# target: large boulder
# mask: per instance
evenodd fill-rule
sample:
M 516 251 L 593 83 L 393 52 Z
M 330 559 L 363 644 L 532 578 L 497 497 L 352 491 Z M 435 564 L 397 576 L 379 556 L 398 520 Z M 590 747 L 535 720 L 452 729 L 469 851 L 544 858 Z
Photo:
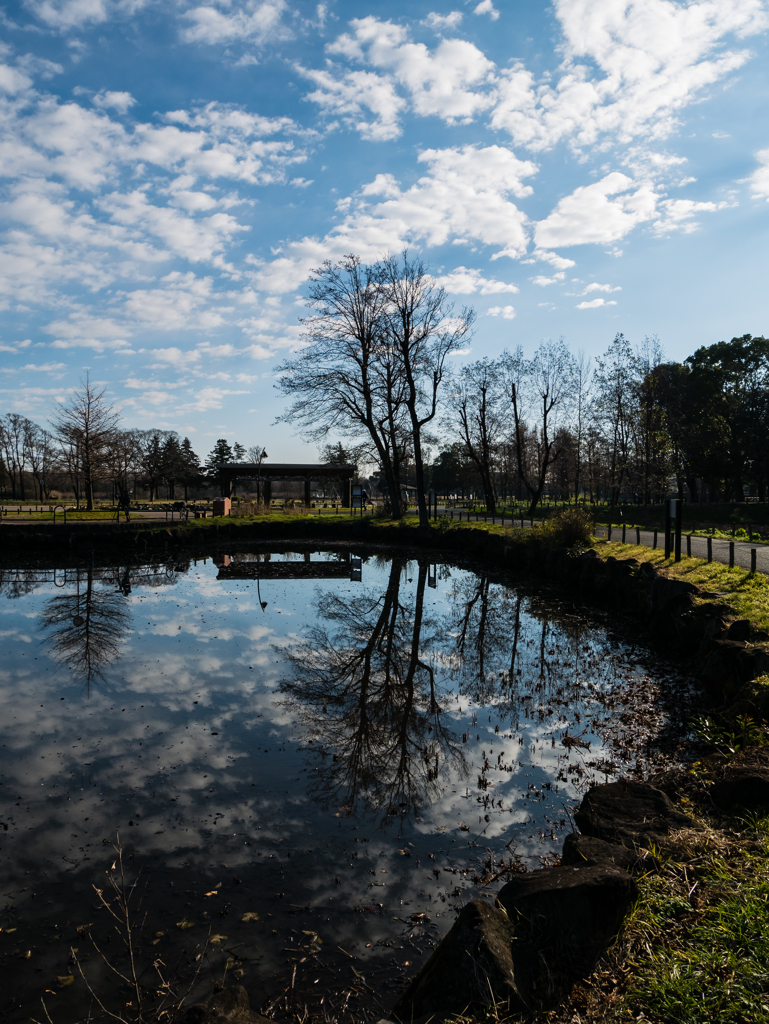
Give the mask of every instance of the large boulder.
M 568 866 L 589 866 L 604 865 L 613 866 L 631 872 L 642 866 L 649 864 L 648 856 L 626 847 L 597 838 L 576 833 L 569 833 L 564 839 L 560 864 Z
M 619 928 L 637 893 L 635 881 L 626 871 L 608 863 L 591 866 L 559 866 L 514 876 L 499 892 L 498 901 L 504 907 L 519 935 L 526 934 L 528 941 L 552 964 L 557 959 L 558 970 L 562 975 L 580 976 L 591 969 Z
M 728 766 L 725 771 L 723 777 L 711 786 L 710 795 L 715 805 L 720 809 L 728 812 L 738 809 L 754 811 L 769 807 L 769 769 L 752 766 Z
M 492 1002 L 502 1005 L 510 1013 L 524 1011 L 528 1003 L 527 993 L 521 993 L 521 985 L 512 952 L 516 940 L 513 928 L 506 914 L 478 899 L 463 907 L 450 931 L 446 934 L 397 1002 L 390 1015 L 402 1021 L 410 1021 L 429 1014 L 459 1014 L 469 1009 L 486 1007 Z
M 181 1018 L 181 1024 L 275 1024 L 270 1019 L 256 1013 L 250 1009 L 249 999 L 245 989 L 241 986 L 232 986 L 213 994 L 206 1002 L 191 1005 Z
M 595 786 L 586 794 L 575 814 L 576 823 L 583 834 L 633 849 L 648 848 L 650 841 L 657 845 L 673 830 L 684 828 L 700 828 L 694 820 L 676 809 L 665 793 L 647 784 L 630 780 L 621 780 L 616 782 Z

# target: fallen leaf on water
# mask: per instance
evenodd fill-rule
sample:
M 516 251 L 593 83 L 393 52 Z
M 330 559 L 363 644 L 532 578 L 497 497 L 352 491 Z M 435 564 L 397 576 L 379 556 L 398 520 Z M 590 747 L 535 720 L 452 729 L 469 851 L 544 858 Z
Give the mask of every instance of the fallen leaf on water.
M 78 925 L 76 929 L 78 936 L 82 936 L 87 935 L 93 923 L 89 923 L 82 925 Z
M 240 979 L 244 976 L 245 972 L 242 968 L 239 968 L 232 972 L 234 976 Z
M 155 934 L 157 938 L 159 938 L 163 937 L 165 933 L 162 931 L 157 931 Z
M 21 954 L 20 953 L 20 958 L 26 959 L 30 959 L 31 957 L 31 950 L 27 950 L 27 951 Z
M 227 935 L 217 934 L 212 936 L 210 940 L 211 944 L 218 944 L 222 942 L 227 940 Z
M 181 921 L 176 923 L 176 926 L 182 929 L 188 929 L 194 926 L 194 922 L 188 921 L 186 918 Z
M 469 826 L 462 824 L 461 823 L 459 827 L 461 831 L 468 831 L 470 830 Z
M 246 912 L 241 919 L 244 922 L 251 921 L 255 921 L 259 920 L 259 914 L 256 912 Z
M 66 975 L 64 976 L 57 976 L 57 979 L 56 979 L 58 987 L 62 988 L 67 987 L 74 982 L 74 975 Z
M 215 889 L 211 891 L 204 894 L 204 897 L 209 897 L 211 896 L 218 895 L 218 893 Z
M 9 928 L 5 929 L 6 933 L 11 933 L 16 931 L 18 929 L 15 927 L 11 928 Z
M 319 937 L 317 933 L 313 931 L 303 930 L 302 933 L 311 937 L 313 942 L 317 942 L 318 944 L 322 944 L 322 940 Z

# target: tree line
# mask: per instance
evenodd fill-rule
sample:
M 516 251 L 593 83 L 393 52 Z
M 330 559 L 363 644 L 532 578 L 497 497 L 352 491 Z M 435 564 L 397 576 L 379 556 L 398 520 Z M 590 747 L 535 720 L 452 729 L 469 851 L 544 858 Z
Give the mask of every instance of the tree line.
M 119 414 L 106 399 L 105 390 L 96 388 L 87 377 L 67 402 L 58 409 L 50 425 L 45 427 L 18 413 L 8 413 L 0 419 L 0 487 L 14 499 L 47 501 L 52 493 L 71 492 L 78 506 L 82 500 L 87 509 L 93 509 L 98 487 L 114 499 L 144 489 L 150 501 L 158 499 L 161 486 L 166 487 L 169 500 L 177 497 L 177 489 L 186 499 L 190 487 L 219 486 L 218 469 L 223 462 L 243 461 L 249 458 L 249 451 L 238 443 L 232 445 L 225 439 L 219 439 L 203 464 L 193 449 L 190 439 L 170 430 L 122 428 Z M 258 457 L 254 448 L 250 455 Z
M 769 479 L 769 340 L 747 335 L 700 348 L 682 362 L 666 361 L 656 337 L 635 347 L 620 332 L 595 362 L 571 351 L 563 340 L 543 342 L 528 356 L 521 346 L 456 368 L 449 358 L 466 350 L 476 316 L 472 309 L 455 310 L 423 263 L 404 254 L 367 265 L 355 254 L 324 264 L 312 274 L 301 352 L 281 365 L 277 387 L 292 401 L 282 419 L 299 427 L 306 438 L 317 442 L 342 435 L 356 459 L 375 464 L 394 516 L 402 513 L 404 482 L 415 482 L 421 522 L 427 524 L 426 488 L 431 485 L 444 493 L 464 489 L 469 480 L 492 514 L 501 496 L 526 500 L 532 514 L 546 494 L 564 499 L 653 502 L 673 491 L 693 501 L 743 500 L 748 491 L 765 501 Z M 439 451 L 432 463 L 425 456 L 430 449 Z

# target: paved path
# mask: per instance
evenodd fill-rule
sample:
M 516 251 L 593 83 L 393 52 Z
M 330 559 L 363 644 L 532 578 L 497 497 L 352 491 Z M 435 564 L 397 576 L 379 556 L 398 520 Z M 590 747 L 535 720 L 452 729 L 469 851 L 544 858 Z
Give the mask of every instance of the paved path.
M 756 549 L 756 571 L 769 575 L 769 545 L 757 544 L 741 541 L 734 541 L 734 564 L 749 571 L 751 567 L 751 550 Z M 730 541 L 718 538 L 712 538 L 712 560 L 729 565 L 730 553 Z M 508 515 L 484 518 L 483 514 L 472 514 L 469 521 L 492 522 L 498 525 L 510 525 L 520 528 L 521 524 L 520 517 L 514 520 Z M 691 549 L 691 557 L 707 559 L 707 537 L 692 536 L 690 541 Z M 640 543 L 645 546 L 654 547 L 654 531 L 640 530 Z M 439 506 L 438 515 L 445 514 L 456 521 L 460 515 L 460 510 L 444 509 Z M 634 528 L 628 528 L 626 532 L 626 543 L 633 544 L 638 543 L 638 536 Z M 612 530 L 612 541 L 622 541 L 622 527 L 614 526 Z M 596 536 L 606 538 L 609 532 L 605 526 L 597 526 Z M 657 547 L 664 549 L 664 531 L 657 531 Z M 687 557 L 687 534 L 682 536 L 682 559 Z M 467 520 L 468 514 L 466 510 L 462 510 L 461 517 L 463 521 Z M 524 525 L 528 527 L 532 524 L 530 519 L 524 517 Z M 534 522 L 541 526 L 541 522 L 535 519 Z

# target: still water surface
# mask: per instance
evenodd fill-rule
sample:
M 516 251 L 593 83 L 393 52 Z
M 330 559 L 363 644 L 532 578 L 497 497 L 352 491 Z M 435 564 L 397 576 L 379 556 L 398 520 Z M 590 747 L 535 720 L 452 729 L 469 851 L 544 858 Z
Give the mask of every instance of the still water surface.
M 116 830 L 143 874 L 146 950 L 171 958 L 182 939 L 193 950 L 210 938 L 206 961 L 244 981 L 255 1005 L 287 989 L 294 1006 L 324 990 L 329 1000 L 377 1017 L 466 900 L 498 891 L 501 871 L 515 862 L 532 868 L 557 854 L 573 808 L 589 783 L 644 768 L 667 725 L 661 691 L 683 711 L 686 686 L 642 650 L 563 606 L 464 567 L 417 560 L 404 554 L 351 558 L 350 553 L 250 551 L 191 563 L 4 571 L 1 594 L 3 744 L 0 753 L 0 868 L 4 899 L 0 951 L 16 976 L 13 1000 L 19 1020 L 66 966 L 76 926 L 96 919 L 91 882 L 104 876 Z M 83 1005 L 79 981 L 54 997 L 65 1016 Z

